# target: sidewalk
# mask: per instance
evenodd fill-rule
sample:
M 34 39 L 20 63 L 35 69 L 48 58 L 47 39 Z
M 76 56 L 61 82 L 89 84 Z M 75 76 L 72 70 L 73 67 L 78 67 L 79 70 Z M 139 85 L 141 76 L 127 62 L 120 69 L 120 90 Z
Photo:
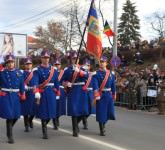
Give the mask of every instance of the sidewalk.
M 159 111 L 157 107 L 152 107 L 147 110 L 143 110 L 137 109 L 138 110 L 129 109 L 125 107 L 116 106 L 114 107 L 118 107 L 118 108 L 132 112 L 136 112 L 148 114 L 155 115 L 164 116 L 165 118 L 165 115 L 159 115 Z

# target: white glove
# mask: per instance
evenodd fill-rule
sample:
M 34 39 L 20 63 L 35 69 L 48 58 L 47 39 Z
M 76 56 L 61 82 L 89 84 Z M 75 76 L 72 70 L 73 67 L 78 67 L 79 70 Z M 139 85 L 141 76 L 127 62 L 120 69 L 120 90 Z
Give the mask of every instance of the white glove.
M 41 97 L 40 93 L 38 92 L 36 93 L 35 94 L 35 99 L 40 99 Z
M 89 66 L 88 65 L 84 65 L 83 68 L 83 69 L 88 70 L 89 68 Z
M 100 96 L 99 96 L 95 98 L 97 99 L 95 100 L 100 100 Z
M 80 70 L 77 66 L 75 69 L 76 72 L 80 72 Z
M 67 87 L 72 87 L 72 83 L 71 82 L 67 82 Z
M 93 76 L 94 75 L 96 75 L 96 71 L 92 72 L 89 73 Z
M 60 99 L 60 96 L 56 96 L 56 100 Z
M 25 90 L 27 91 L 28 90 L 28 86 L 26 84 L 25 86 Z
M 79 72 L 81 70 L 75 65 L 74 64 L 73 69 L 74 71 Z

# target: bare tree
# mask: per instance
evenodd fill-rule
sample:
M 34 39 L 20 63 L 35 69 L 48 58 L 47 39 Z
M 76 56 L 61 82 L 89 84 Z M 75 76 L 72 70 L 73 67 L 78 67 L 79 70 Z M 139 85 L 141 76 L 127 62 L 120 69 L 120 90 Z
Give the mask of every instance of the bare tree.
M 153 30 L 157 32 L 156 33 L 158 36 L 158 38 L 164 38 L 165 36 L 165 12 L 155 12 L 149 17 L 147 17 L 147 19 L 150 23 Z
M 81 38 L 83 41 L 84 46 L 86 47 L 86 43 L 83 37 L 82 29 L 81 25 L 82 26 L 82 24 L 80 24 L 79 18 L 80 16 L 78 15 L 78 11 L 76 6 L 75 13 L 75 18 L 77 23 L 77 27 Z M 83 22 L 84 26 L 86 26 L 86 21 L 88 20 L 84 21 L 83 20 L 83 16 L 81 16 L 81 19 L 82 23 Z
M 69 39 L 68 41 L 69 37 L 69 23 L 67 21 L 65 28 L 65 33 L 63 43 L 65 52 L 66 52 L 69 44 Z
M 155 33 L 157 36 L 158 45 L 160 46 L 160 51 L 159 58 L 160 62 L 162 60 L 162 56 L 164 48 L 164 45 L 161 45 L 164 43 L 165 33 L 165 12 L 161 11 L 158 11 L 153 13 L 150 15 L 152 16 L 146 17 L 147 20 L 150 24 L 152 28 L 152 31 L 155 32 Z
M 45 28 L 41 26 L 36 27 L 36 31 L 34 32 L 37 37 L 38 37 L 36 43 L 37 41 L 38 46 L 42 48 L 45 47 L 46 47 L 53 51 L 57 49 L 59 47 L 64 47 L 63 44 L 65 31 L 62 24 L 58 22 L 56 22 L 53 20 L 49 21 L 48 20 L 47 27 Z
M 65 30 L 69 32 L 66 32 L 65 37 L 66 37 L 66 41 L 67 45 L 66 44 L 66 49 L 71 49 L 73 47 L 78 47 L 80 44 L 82 38 L 83 32 L 82 33 L 83 29 L 84 25 L 85 27 L 86 20 L 84 19 L 85 13 L 83 13 L 80 11 L 84 8 L 81 8 L 79 4 L 76 0 L 72 0 L 72 2 L 70 6 L 71 7 L 66 8 L 59 12 L 62 14 L 67 18 L 66 21 L 67 22 L 67 26 L 65 26 Z M 85 47 L 85 42 L 83 38 L 83 44 Z M 87 17 L 87 14 L 86 15 Z

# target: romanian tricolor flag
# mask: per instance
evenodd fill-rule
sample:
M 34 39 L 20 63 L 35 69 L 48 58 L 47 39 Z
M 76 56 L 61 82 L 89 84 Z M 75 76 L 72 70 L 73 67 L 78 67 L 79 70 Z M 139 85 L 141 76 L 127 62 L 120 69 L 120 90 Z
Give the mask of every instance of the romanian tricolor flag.
M 102 42 L 100 29 L 99 24 L 98 18 L 95 6 L 94 0 L 92 0 L 90 8 L 88 15 L 87 24 L 88 28 L 87 43 L 87 52 L 92 55 L 96 57 L 97 59 L 101 59 L 100 58 L 102 54 Z
M 114 33 L 110 27 L 107 21 L 106 21 L 104 25 L 104 29 L 103 33 L 107 35 L 108 37 L 113 36 L 114 36 Z

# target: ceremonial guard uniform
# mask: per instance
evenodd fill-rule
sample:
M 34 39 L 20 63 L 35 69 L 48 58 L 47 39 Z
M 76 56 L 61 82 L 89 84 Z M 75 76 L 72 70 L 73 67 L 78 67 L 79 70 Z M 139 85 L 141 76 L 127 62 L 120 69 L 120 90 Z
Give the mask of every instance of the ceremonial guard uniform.
M 77 137 L 78 135 L 79 130 L 78 125 L 78 118 L 82 116 L 87 115 L 89 114 L 88 105 L 88 100 L 87 102 L 84 98 L 86 94 L 86 91 L 83 90 L 83 87 L 88 76 L 88 73 L 84 71 L 82 71 L 76 64 L 75 66 L 75 62 L 77 55 L 78 54 L 75 53 L 71 54 L 72 61 L 72 65 L 67 68 L 65 68 L 63 77 L 62 78 L 62 82 L 68 92 L 67 99 L 68 97 L 67 108 L 67 112 L 68 116 L 72 116 L 72 122 L 73 132 L 73 136 Z
M 89 111 L 90 113 L 88 114 L 96 114 L 96 107 L 93 106 L 94 95 L 93 88 L 93 77 L 95 73 L 95 72 L 92 73 L 92 72 L 88 74 L 91 74 L 92 78 L 88 88 L 87 87 L 88 97 L 89 107 Z M 89 76 L 90 76 L 91 75 L 89 75 Z
M 20 116 L 21 115 L 21 111 L 20 100 L 22 101 L 25 100 L 25 89 L 24 85 L 23 76 L 22 72 L 18 69 L 15 68 L 14 63 L 15 59 L 13 55 L 9 54 L 11 55 L 6 55 L 5 60 L 6 68 L 0 72 L 0 85 L 1 89 L 0 94 L 0 117 L 4 119 L 6 119 L 6 127 L 7 131 L 8 143 L 14 143 L 14 141 L 12 131 L 13 127 L 17 120 Z
M 65 70 L 61 69 L 61 62 L 58 58 L 55 62 L 55 65 L 57 69 L 58 73 L 58 80 L 60 83 L 60 92 L 61 94 L 59 99 L 56 99 L 56 106 L 57 112 L 56 110 L 57 115 L 56 113 L 57 118 L 53 119 L 53 123 L 54 129 L 58 129 L 59 123 L 59 117 L 63 115 L 66 115 L 66 93 L 64 89 L 64 86 L 62 86 L 61 82 L 60 82 L 63 75 L 64 71 Z
M 87 118 L 88 118 L 90 114 L 95 114 L 95 110 L 96 112 L 94 105 L 93 107 L 93 102 L 92 102 L 94 98 L 93 91 L 93 81 L 92 83 L 93 79 L 92 81 L 93 75 L 97 72 L 90 72 L 90 61 L 87 59 L 86 58 L 83 62 L 82 70 L 86 71 L 86 73 L 87 71 L 89 75 L 86 81 L 84 87 L 83 85 L 83 90 L 86 91 L 86 95 L 84 97 L 85 101 L 88 101 L 88 111 L 89 113 L 84 116 L 83 115 L 81 119 L 84 127 L 84 129 L 88 129 L 88 125 Z
M 94 75 L 94 95 L 96 102 L 96 121 L 99 122 L 100 131 L 100 135 L 103 136 L 105 135 L 105 126 L 106 122 L 110 119 L 111 120 L 115 120 L 114 104 L 113 99 L 114 101 L 116 93 L 115 82 L 115 78 L 113 74 L 108 70 L 106 68 L 107 62 L 107 58 L 104 56 L 102 56 L 100 61 L 101 63 L 101 67 L 96 73 L 96 75 Z
M 49 121 L 49 120 L 57 117 L 56 114 L 56 98 L 59 98 L 60 94 L 58 76 L 57 69 L 49 64 L 49 60 L 50 56 L 48 51 L 47 50 L 43 50 L 41 54 L 41 58 L 42 64 L 36 68 L 35 69 L 34 73 L 36 81 L 37 81 L 36 83 L 39 90 L 41 97 L 39 101 L 39 97 L 37 101 L 38 105 L 38 107 L 36 113 L 36 117 L 41 119 L 42 124 L 43 138 L 43 139 L 47 139 L 48 138 L 47 131 L 47 124 Z
M 33 128 L 33 123 L 32 121 L 34 117 L 35 113 L 35 92 L 36 90 L 35 79 L 33 75 L 32 66 L 32 60 L 29 58 L 27 58 L 24 60 L 25 70 L 23 70 L 23 74 L 25 87 L 26 95 L 26 101 L 23 103 L 21 103 L 21 113 L 24 117 L 24 120 L 25 132 L 29 132 L 29 127 L 32 128 Z

